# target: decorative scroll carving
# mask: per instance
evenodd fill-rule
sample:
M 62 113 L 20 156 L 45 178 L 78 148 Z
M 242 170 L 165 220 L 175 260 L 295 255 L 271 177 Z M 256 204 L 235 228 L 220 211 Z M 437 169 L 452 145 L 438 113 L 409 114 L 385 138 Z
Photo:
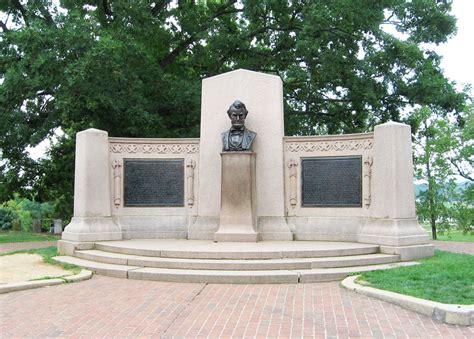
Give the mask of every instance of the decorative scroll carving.
M 118 153 L 141 154 L 195 154 L 199 152 L 199 145 L 197 144 L 139 144 L 115 143 L 111 143 L 110 148 L 110 153 Z
M 292 208 L 295 208 L 297 204 L 297 168 L 298 164 L 294 159 L 290 159 L 288 163 L 289 170 L 289 174 L 290 182 L 289 181 L 290 189 L 290 194 L 289 198 L 290 204 Z
M 345 140 L 323 141 L 308 141 L 288 142 L 286 145 L 286 150 L 290 152 L 313 152 L 317 151 L 321 152 L 338 151 L 342 151 L 363 150 L 372 149 L 373 145 L 373 139 L 358 139 L 356 140 Z
M 116 208 L 120 207 L 121 203 L 121 168 L 122 166 L 118 160 L 114 160 L 112 163 L 113 172 L 114 180 L 114 204 Z
M 195 160 L 189 159 L 186 164 L 186 200 L 189 207 L 192 207 L 194 204 L 194 170 L 196 166 Z
M 373 158 L 369 155 L 364 161 L 364 204 L 366 208 L 369 208 L 371 203 L 371 182 L 372 170 Z

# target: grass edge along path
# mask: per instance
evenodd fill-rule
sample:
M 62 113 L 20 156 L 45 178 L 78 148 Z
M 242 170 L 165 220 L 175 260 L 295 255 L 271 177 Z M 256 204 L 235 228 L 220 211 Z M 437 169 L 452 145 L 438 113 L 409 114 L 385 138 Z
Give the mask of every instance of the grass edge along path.
M 43 261 L 48 264 L 58 266 L 66 270 L 72 271 L 74 274 L 78 274 L 82 269 L 81 267 L 75 265 L 63 263 L 54 260 L 53 257 L 60 255 L 57 251 L 57 246 L 51 246 L 45 248 L 26 250 L 20 250 L 2 253 L 0 253 L 0 256 L 12 255 L 15 254 L 24 253 L 33 254 L 37 254 L 43 257 Z
M 47 241 L 51 241 L 60 240 L 60 236 L 58 236 L 47 234 L 33 233 L 29 232 L 9 231 L 0 231 L 0 243 L 11 243 L 26 242 Z
M 469 305 L 474 304 L 474 256 L 467 254 L 460 254 L 437 250 L 433 257 L 419 260 L 420 265 L 408 266 L 396 268 L 388 270 L 381 270 L 362 273 L 356 282 L 362 285 L 407 295 L 415 297 L 447 304 L 452 304 Z

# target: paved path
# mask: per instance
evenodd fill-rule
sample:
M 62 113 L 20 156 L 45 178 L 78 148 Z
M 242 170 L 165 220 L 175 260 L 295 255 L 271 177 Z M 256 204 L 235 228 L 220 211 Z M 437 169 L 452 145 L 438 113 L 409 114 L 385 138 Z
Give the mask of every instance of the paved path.
M 0 253 L 2 253 L 20 250 L 27 250 L 32 249 L 43 248 L 52 246 L 56 246 L 57 242 L 58 241 L 41 241 L 37 242 L 27 242 L 5 243 L 0 243 Z
M 439 338 L 474 338 L 474 327 L 460 327 L 444 324 L 427 317 L 376 299 L 366 297 L 341 288 L 337 282 L 313 284 L 251 285 L 229 285 L 185 284 L 130 280 L 96 276 L 90 281 L 0 295 L 0 332 L 2 337 L 81 337 L 85 338 L 108 337 L 135 337 L 190 338 L 198 337 L 225 338 L 255 337 L 264 338 L 299 338 L 303 337 L 330 338 L 362 337 Z
M 438 249 L 452 252 L 461 253 L 465 253 L 469 254 L 474 255 L 474 242 L 464 242 L 444 241 L 431 241 L 437 250 Z

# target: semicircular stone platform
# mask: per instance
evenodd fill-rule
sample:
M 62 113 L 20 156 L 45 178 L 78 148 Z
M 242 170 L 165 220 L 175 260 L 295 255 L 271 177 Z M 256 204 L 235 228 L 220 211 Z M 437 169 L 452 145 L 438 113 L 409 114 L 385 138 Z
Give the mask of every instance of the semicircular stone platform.
M 73 256 L 60 256 L 53 258 L 58 261 L 83 267 L 102 275 L 125 278 L 174 282 L 215 283 L 300 283 L 341 280 L 352 273 L 415 264 L 411 262 L 401 262 L 398 255 L 380 254 L 379 245 L 343 242 L 301 241 L 268 241 L 253 243 L 216 243 L 211 241 L 189 240 L 125 240 L 91 243 L 73 251 Z

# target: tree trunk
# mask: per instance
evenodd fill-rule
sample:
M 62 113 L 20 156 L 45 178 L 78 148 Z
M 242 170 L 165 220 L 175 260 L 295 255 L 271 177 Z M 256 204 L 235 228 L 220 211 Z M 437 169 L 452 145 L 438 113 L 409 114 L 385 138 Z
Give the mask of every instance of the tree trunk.
M 430 156 L 429 151 L 427 146 L 426 168 L 427 169 L 428 189 L 428 193 L 427 191 L 428 196 L 429 214 L 432 233 L 432 238 L 433 240 L 437 240 L 436 217 L 436 208 L 434 200 L 434 189 L 433 180 L 431 172 L 430 161 Z

